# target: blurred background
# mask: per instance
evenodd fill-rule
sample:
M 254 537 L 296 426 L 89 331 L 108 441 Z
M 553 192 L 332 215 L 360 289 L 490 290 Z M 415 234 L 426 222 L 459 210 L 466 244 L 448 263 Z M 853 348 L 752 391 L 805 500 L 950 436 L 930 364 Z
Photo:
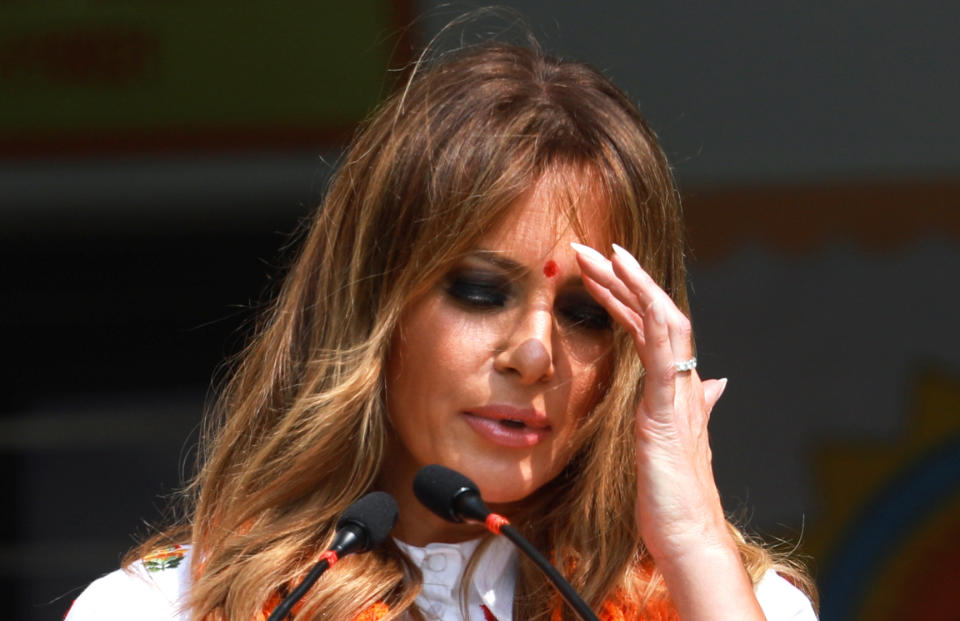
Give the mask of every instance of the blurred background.
M 711 425 L 717 474 L 727 509 L 752 531 L 807 556 L 821 589 L 823 619 L 954 619 L 960 548 L 960 333 L 956 328 L 960 266 L 960 4 L 944 2 L 652 2 L 526 0 L 510 2 L 548 51 L 598 66 L 631 95 L 662 139 L 683 190 L 690 235 L 692 299 L 703 375 L 731 378 Z M 242 344 L 245 330 L 281 275 L 299 222 L 309 214 L 356 122 L 390 89 L 400 69 L 451 19 L 476 6 L 419 0 L 332 2 L 6 1 L 0 3 L 0 237 L 5 398 L 0 408 L 3 510 L 0 514 L 0 590 L 6 619 L 59 620 L 83 585 L 115 567 L 132 542 L 165 516 L 166 498 L 190 471 L 198 421 L 217 367 Z M 438 45 L 449 50 L 463 37 L 517 34 L 511 18 L 441 35 Z

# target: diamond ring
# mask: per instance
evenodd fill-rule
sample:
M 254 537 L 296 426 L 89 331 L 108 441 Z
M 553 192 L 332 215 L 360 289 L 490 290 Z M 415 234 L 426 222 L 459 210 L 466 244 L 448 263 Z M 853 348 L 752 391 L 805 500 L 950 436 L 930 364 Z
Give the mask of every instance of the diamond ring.
M 677 372 L 685 372 L 693 370 L 697 367 L 697 359 L 698 358 L 694 357 L 690 359 L 685 361 L 675 362 L 675 368 Z

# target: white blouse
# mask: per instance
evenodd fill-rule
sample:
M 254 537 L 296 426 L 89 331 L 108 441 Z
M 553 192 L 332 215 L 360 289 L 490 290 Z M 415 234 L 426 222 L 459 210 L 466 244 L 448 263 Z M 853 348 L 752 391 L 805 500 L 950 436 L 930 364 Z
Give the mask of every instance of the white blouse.
M 429 621 L 487 621 L 482 606 L 486 607 L 497 621 L 512 621 L 512 609 L 518 551 L 507 539 L 499 537 L 493 540 L 478 564 L 467 592 L 467 606 L 466 615 L 461 614 L 460 582 L 466 562 L 477 548 L 479 539 L 456 544 L 432 543 L 421 549 L 396 540 L 397 545 L 422 569 L 424 585 L 415 602 Z M 768 621 L 816 621 L 817 617 L 808 598 L 799 590 L 772 570 L 768 570 L 754 588 L 757 599 Z
M 517 551 L 510 542 L 502 538 L 495 538 L 478 562 L 467 590 L 467 609 L 462 612 L 460 585 L 467 563 L 480 543 L 479 539 L 454 544 L 432 543 L 424 547 L 417 547 L 395 540 L 398 545 L 420 569 L 423 575 L 423 587 L 414 602 L 429 621 L 488 621 L 483 610 L 485 606 L 497 621 L 512 621 L 512 606 L 516 579 Z
M 512 606 L 516 576 L 517 552 L 508 540 L 496 538 L 479 561 L 467 590 L 467 611 L 461 611 L 459 584 L 467 562 L 478 546 L 479 539 L 455 544 L 433 543 L 421 548 L 396 542 L 421 570 L 424 578 L 423 588 L 415 600 L 419 608 L 430 621 L 488 621 L 482 607 L 486 607 L 497 621 L 512 621 Z M 117 570 L 95 581 L 81 593 L 65 617 L 65 621 L 189 621 L 189 615 L 180 609 L 190 588 L 190 550 L 188 546 L 176 546 L 134 563 L 127 571 Z M 817 621 L 810 602 L 802 592 L 771 570 L 755 586 L 755 594 L 768 621 Z

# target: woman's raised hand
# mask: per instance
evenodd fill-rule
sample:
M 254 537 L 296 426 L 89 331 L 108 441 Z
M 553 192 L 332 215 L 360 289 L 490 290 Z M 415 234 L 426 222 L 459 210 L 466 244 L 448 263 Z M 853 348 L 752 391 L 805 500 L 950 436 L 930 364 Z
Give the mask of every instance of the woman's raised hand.
M 741 612 L 757 613 L 756 603 L 737 552 L 736 545 L 727 526 L 713 475 L 707 429 L 710 412 L 724 390 L 726 380 L 701 380 L 696 369 L 678 370 L 678 364 L 693 359 L 691 323 L 630 253 L 615 244 L 611 260 L 590 247 L 574 244 L 586 288 L 632 337 L 645 371 L 643 395 L 636 416 L 637 494 L 636 513 L 640 535 L 658 567 L 663 572 L 678 610 L 690 612 L 682 618 L 707 618 L 711 596 L 716 604 L 716 592 L 702 592 L 696 583 L 720 585 L 716 572 L 739 567 L 730 584 L 746 608 Z

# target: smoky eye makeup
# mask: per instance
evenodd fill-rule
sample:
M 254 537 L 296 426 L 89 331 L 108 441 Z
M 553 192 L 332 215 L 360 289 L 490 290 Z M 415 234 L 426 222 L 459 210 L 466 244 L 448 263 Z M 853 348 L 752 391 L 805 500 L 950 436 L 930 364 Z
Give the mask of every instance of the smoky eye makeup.
M 510 279 L 504 275 L 488 269 L 467 267 L 453 270 L 444 280 L 444 290 L 453 300 L 468 307 L 481 309 L 505 307 L 510 297 L 512 288 Z
M 584 290 L 560 293 L 556 301 L 556 312 L 571 327 L 588 330 L 609 330 L 612 326 L 612 319 L 606 310 Z

